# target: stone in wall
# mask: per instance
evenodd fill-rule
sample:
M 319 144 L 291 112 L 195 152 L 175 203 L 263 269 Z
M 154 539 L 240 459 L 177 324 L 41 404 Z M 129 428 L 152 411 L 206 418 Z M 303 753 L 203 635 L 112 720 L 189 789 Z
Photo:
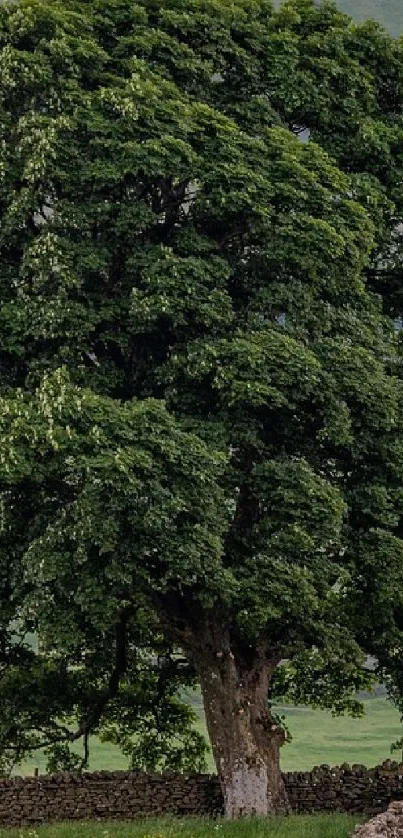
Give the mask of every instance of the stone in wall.
M 357 828 L 354 832 L 352 838 L 403 838 L 403 802 L 399 801 L 391 804 L 386 812 L 379 815 L 374 818 L 366 824 Z
M 222 814 L 223 802 L 218 778 L 214 775 L 147 774 L 140 772 L 106 772 L 48 775 L 0 780 L 0 827 L 30 825 L 63 820 L 106 819 L 129 820 L 148 815 L 198 816 L 216 816 Z M 375 815 L 386 810 L 392 800 L 403 800 L 403 766 L 389 761 L 373 770 L 357 765 L 332 768 L 324 765 L 307 772 L 284 773 L 284 778 L 292 810 L 296 813 L 344 811 L 353 814 Z
M 129 820 L 146 815 L 167 815 L 182 816 L 201 815 L 214 816 L 222 812 L 222 799 L 217 777 L 208 775 L 154 775 L 137 772 L 95 772 L 97 773 L 45 775 L 34 778 L 15 778 L 0 781 L 0 826 L 20 826 L 68 820 L 99 820 L 106 819 Z

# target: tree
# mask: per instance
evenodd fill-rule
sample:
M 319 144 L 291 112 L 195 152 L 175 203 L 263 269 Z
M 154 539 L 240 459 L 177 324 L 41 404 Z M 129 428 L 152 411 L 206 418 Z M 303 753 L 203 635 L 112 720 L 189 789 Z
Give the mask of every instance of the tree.
M 383 207 L 379 186 L 346 175 L 317 143 L 301 144 L 288 127 L 305 88 L 316 92 L 310 73 L 291 81 L 299 49 L 294 31 L 301 8 L 315 27 L 311 4 L 296 2 L 275 14 L 267 1 L 229 3 L 215 0 L 63 3 L 25 0 L 0 8 L 1 80 L 0 293 L 1 377 L 1 572 L 2 692 L 14 706 L 14 727 L 10 731 L 9 706 L 2 710 L 2 755 L 33 749 L 43 740 L 62 741 L 59 764 L 71 739 L 99 729 L 136 755 L 132 732 L 143 731 L 141 765 L 159 762 L 150 745 L 155 729 L 168 749 L 176 726 L 185 739 L 170 761 L 179 767 L 203 755 L 175 693 L 184 679 L 196 677 L 202 688 L 207 724 L 228 816 L 281 811 L 288 808 L 278 761 L 286 733 L 270 707 L 277 690 L 336 711 L 359 711 L 353 693 L 368 680 L 349 593 L 381 563 L 387 538 L 396 538 L 402 457 L 400 380 L 396 374 L 396 337 L 377 297 L 365 287 L 365 274 L 376 240 L 376 227 L 366 207 L 373 194 Z M 33 682 L 52 699 L 46 707 L 29 701 Z M 26 630 L 39 632 L 41 656 L 26 649 Z M 161 717 L 149 719 L 149 700 L 158 696 Z M 70 731 L 71 718 L 79 719 L 77 734 Z
M 284 4 L 276 25 L 287 25 L 293 59 L 289 71 L 293 79 L 293 95 L 283 91 L 271 101 L 291 130 L 308 130 L 311 138 L 329 153 L 341 169 L 348 174 L 354 186 L 354 194 L 365 206 L 376 226 L 376 243 L 366 275 L 370 288 L 382 296 L 386 314 L 396 316 L 402 313 L 401 275 L 402 271 L 401 240 L 403 212 L 400 184 L 402 175 L 401 147 L 403 129 L 401 115 L 403 96 L 403 48 L 401 40 L 392 39 L 378 24 L 370 21 L 358 26 L 332 4 L 313 5 L 312 0 L 294 0 Z
M 393 39 L 372 21 L 358 26 L 331 5 L 314 8 L 310 2 L 297 0 L 282 9 L 292 33 L 295 61 L 293 79 L 298 89 L 293 101 L 285 97 L 275 103 L 288 125 L 308 129 L 312 138 L 328 151 L 350 178 L 376 224 L 376 245 L 365 273 L 368 287 L 381 296 L 384 313 L 396 319 L 396 326 L 400 330 L 403 310 L 402 285 L 402 250 L 403 210 L 401 189 L 403 124 L 401 115 L 403 99 L 403 56 L 402 41 Z M 365 572 L 355 580 L 350 593 L 353 610 L 358 617 L 356 635 L 361 645 L 378 660 L 378 676 L 388 684 L 389 693 L 401 712 L 403 707 L 402 661 L 403 657 L 403 630 L 401 592 L 402 586 L 400 551 L 401 522 L 398 513 L 392 534 L 385 536 L 381 561 L 372 565 L 371 546 L 362 558 Z M 400 331 L 398 375 L 401 379 L 402 335 Z M 373 606 L 364 621 L 363 616 L 369 601 Z
M 203 764 L 204 745 L 200 734 L 188 728 L 193 713 L 177 700 L 177 689 L 193 679 L 159 629 L 149 610 L 145 572 L 129 561 L 121 535 L 125 528 L 140 554 L 152 558 L 162 550 L 166 563 L 166 578 L 155 579 L 153 595 L 169 585 L 169 577 L 178 572 L 185 585 L 186 567 L 196 576 L 196 567 L 188 560 L 203 545 L 209 560 L 198 574 L 214 576 L 220 572 L 218 528 L 220 501 L 215 477 L 223 464 L 196 438 L 178 428 L 159 401 L 148 400 L 122 405 L 71 385 L 67 373 L 60 370 L 45 378 L 33 401 L 27 400 L 21 392 L 4 401 L 4 428 L 11 426 L 7 414 L 11 408 L 13 428 L 19 427 L 17 445 L 9 436 L 7 458 L 3 463 L 10 488 L 3 511 L 3 568 L 9 575 L 3 579 L 2 642 L 2 765 L 12 765 L 37 746 L 48 747 L 51 767 L 82 767 L 83 761 L 68 749 L 79 737 L 84 739 L 84 766 L 88 757 L 88 736 L 103 720 L 103 729 L 132 759 L 132 767 L 152 768 L 168 765 L 179 770 Z M 20 553 L 14 542 L 15 532 L 23 524 L 32 527 L 25 541 L 24 575 L 9 580 L 21 563 L 9 561 L 10 552 Z M 41 656 L 26 648 L 25 635 L 28 627 L 40 629 Z M 141 741 L 133 749 L 133 730 Z M 7 604 L 7 582 L 12 591 Z M 208 577 L 203 591 L 208 598 Z M 119 707 L 115 701 L 119 687 Z

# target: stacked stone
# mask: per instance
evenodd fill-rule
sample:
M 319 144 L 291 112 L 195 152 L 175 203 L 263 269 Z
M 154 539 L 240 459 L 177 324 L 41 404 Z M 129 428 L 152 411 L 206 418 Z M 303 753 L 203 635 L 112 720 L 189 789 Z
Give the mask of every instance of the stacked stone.
M 214 816 L 222 812 L 222 799 L 217 777 L 208 775 L 180 775 L 170 774 L 156 775 L 133 772 L 99 772 L 79 774 L 67 773 L 56 775 L 42 775 L 37 778 L 16 778 L 0 781 L 0 826 L 22 826 L 69 820 L 94 820 L 109 819 L 128 820 L 148 815 L 203 816 Z
M 403 838 L 403 802 L 395 802 L 391 804 L 386 812 L 377 816 L 368 823 L 356 829 L 353 834 L 353 838 Z
M 150 815 L 199 816 L 216 816 L 222 814 L 223 804 L 218 778 L 213 775 L 146 774 L 139 772 L 103 772 L 94 773 L 46 775 L 0 780 L 0 827 L 13 826 L 19 827 L 64 820 L 95 820 L 108 819 L 129 820 Z M 296 813 L 327 812 L 343 811 L 347 813 L 373 815 L 384 811 L 393 800 L 403 800 L 403 765 L 389 761 L 372 770 L 360 765 L 333 767 L 322 765 L 309 772 L 292 772 L 283 775 L 292 810 Z
M 351 766 L 347 764 L 334 768 L 327 765 L 316 767 L 310 772 L 294 772 L 285 774 L 284 778 L 292 809 L 297 813 L 307 813 L 319 811 L 342 811 L 347 813 L 372 815 L 384 811 L 391 801 L 403 798 L 403 765 L 388 760 L 381 766 L 372 769 L 356 764 Z

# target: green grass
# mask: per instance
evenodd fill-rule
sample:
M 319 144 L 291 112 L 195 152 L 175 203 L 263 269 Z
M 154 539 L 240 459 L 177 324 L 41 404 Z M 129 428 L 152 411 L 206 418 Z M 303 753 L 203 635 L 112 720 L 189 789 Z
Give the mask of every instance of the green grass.
M 279 713 L 284 714 L 293 737 L 292 742 L 284 746 L 282 753 L 282 768 L 287 771 L 296 770 L 308 770 L 315 765 L 325 764 L 359 763 L 370 767 L 380 763 L 391 756 L 390 745 L 402 736 L 402 729 L 398 712 L 385 698 L 372 698 L 364 701 L 366 713 L 363 719 L 352 719 L 348 717 L 333 718 L 330 713 L 314 710 L 304 707 L 283 706 L 275 708 Z M 99 770 L 125 770 L 128 766 L 127 760 L 116 747 L 102 743 L 94 737 L 91 743 L 90 769 L 94 771 Z M 38 753 L 31 759 L 23 763 L 15 773 L 22 774 L 33 774 L 36 767 L 40 773 L 45 772 L 46 760 L 43 754 Z M 198 728 L 205 732 L 204 721 L 201 706 L 195 705 L 199 715 Z M 214 771 L 213 761 L 210 755 L 209 770 Z
M 330 713 L 312 710 L 304 707 L 282 707 L 276 709 L 286 716 L 287 723 L 293 736 L 292 742 L 283 747 L 282 760 L 283 770 L 305 770 L 321 764 L 339 765 L 343 763 L 357 763 L 372 767 L 391 757 L 390 744 L 402 737 L 402 728 L 399 713 L 386 698 L 370 698 L 363 702 L 366 712 L 362 719 L 353 719 L 346 716 L 333 718 Z M 398 759 L 402 756 L 398 753 L 391 758 Z
M 349 815 L 299 816 L 284 818 L 230 822 L 201 820 L 147 820 L 130 823 L 68 823 L 42 827 L 11 830 L 0 830 L 0 838 L 348 838 L 359 820 Z

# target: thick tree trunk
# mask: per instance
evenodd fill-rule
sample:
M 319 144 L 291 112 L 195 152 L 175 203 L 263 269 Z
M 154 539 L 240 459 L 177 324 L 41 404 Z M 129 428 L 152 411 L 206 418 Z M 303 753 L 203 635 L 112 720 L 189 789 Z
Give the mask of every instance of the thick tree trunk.
M 226 817 L 233 818 L 243 816 L 275 814 L 289 812 L 289 807 L 280 769 L 279 751 L 284 738 L 283 730 L 270 716 L 268 709 L 268 692 L 269 682 L 277 663 L 272 661 L 260 650 L 242 657 L 231 646 L 228 633 L 211 621 L 199 632 L 192 645 L 192 658 L 200 678 L 207 724 L 214 756 L 223 791 Z

